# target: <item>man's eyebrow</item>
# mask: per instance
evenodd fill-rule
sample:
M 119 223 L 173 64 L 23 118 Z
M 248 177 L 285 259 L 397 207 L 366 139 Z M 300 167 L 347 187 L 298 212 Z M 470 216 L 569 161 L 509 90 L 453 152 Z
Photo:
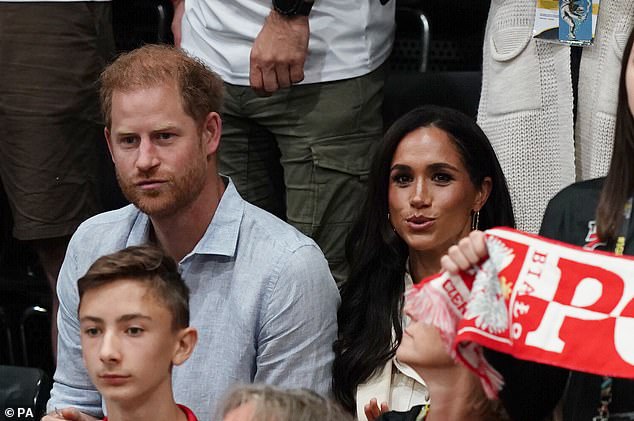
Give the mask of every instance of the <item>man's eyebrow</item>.
M 136 136 L 136 133 L 132 131 L 124 130 L 120 130 L 118 131 L 114 131 L 113 134 L 115 137 L 119 138 L 123 137 Z
M 156 132 L 173 131 L 178 129 L 176 125 L 171 124 L 167 124 L 169 125 L 161 126 L 152 130 L 152 132 Z

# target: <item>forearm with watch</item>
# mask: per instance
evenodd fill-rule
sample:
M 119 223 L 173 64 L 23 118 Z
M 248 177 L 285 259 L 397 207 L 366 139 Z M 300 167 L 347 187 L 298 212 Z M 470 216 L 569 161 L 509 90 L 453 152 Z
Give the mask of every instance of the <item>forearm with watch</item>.
M 279 90 L 300 82 L 304 79 L 304 65 L 308 52 L 308 46 L 310 34 L 308 13 L 310 13 L 314 0 L 272 0 L 272 10 L 265 20 L 262 28 L 253 43 L 250 58 L 250 86 L 260 95 L 270 95 Z

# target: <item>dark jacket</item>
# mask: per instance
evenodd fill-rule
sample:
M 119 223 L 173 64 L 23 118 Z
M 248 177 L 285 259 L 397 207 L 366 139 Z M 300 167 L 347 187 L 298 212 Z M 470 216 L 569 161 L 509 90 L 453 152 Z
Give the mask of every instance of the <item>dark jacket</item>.
M 417 418 L 424 415 L 421 414 L 423 407 L 422 405 L 418 405 L 413 407 L 409 411 L 403 412 L 395 411 L 391 411 L 384 413 L 375 420 L 378 421 L 420 421 L 425 418 Z

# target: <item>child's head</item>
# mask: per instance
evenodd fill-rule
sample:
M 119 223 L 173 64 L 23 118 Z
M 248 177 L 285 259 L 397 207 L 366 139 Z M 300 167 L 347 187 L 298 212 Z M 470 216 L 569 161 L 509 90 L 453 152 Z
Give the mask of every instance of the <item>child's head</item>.
M 197 339 L 196 331 L 189 326 L 189 290 L 178 273 L 176 264 L 158 248 L 151 246 L 134 246 L 100 258 L 93 263 L 86 274 L 77 282 L 80 300 L 78 311 L 79 315 L 82 351 L 85 364 L 92 381 L 108 403 L 113 402 L 133 402 L 147 399 L 154 393 L 169 393 L 165 398 L 171 397 L 171 366 L 183 363 L 190 356 Z

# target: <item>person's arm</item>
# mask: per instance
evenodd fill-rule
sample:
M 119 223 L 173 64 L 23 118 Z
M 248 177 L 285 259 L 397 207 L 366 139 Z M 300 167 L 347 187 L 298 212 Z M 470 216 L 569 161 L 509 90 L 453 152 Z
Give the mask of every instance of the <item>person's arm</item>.
M 171 0 L 173 5 L 173 10 L 174 10 L 172 23 L 171 28 L 173 34 L 175 47 L 179 48 L 181 44 L 181 34 L 182 20 L 184 13 L 184 0 Z
M 517 359 L 510 355 L 488 349 L 484 349 L 485 355 L 488 362 L 503 376 L 505 384 L 500 394 L 500 398 L 512 420 L 521 421 L 538 421 L 543 419 L 552 412 L 563 395 L 570 371 L 561 368 L 539 363 Z M 455 274 L 461 270 L 465 270 L 477 264 L 488 255 L 484 232 L 474 231 L 448 250 L 448 254 L 441 258 L 441 267 L 450 273 Z M 557 239 L 563 216 L 560 206 L 550 201 L 542 223 L 540 234 Z
M 285 16 L 272 9 L 254 42 L 250 56 L 250 86 L 260 95 L 270 95 L 279 89 L 289 87 L 295 83 L 301 82 L 304 78 L 304 66 L 308 51 L 309 33 L 309 23 L 308 16 Z
M 57 318 L 58 328 L 58 342 L 57 365 L 50 399 L 47 404 L 47 412 L 54 413 L 56 409 L 73 407 L 85 414 L 102 417 L 101 396 L 92 383 L 84 367 L 81 350 L 79 324 L 77 312 L 78 304 L 77 279 L 83 275 L 78 267 L 75 250 L 81 250 L 81 240 L 75 235 L 71 241 L 61 269 L 57 287 L 57 292 L 60 304 Z
M 336 313 L 340 300 L 338 291 L 322 252 L 314 245 L 301 247 L 288 257 L 278 276 L 268 287 L 261 312 L 262 318 L 257 342 L 256 371 L 254 378 L 254 383 L 265 383 L 292 388 L 307 388 L 323 395 L 330 395 L 332 381 L 331 368 L 334 357 L 333 344 L 337 334 Z

